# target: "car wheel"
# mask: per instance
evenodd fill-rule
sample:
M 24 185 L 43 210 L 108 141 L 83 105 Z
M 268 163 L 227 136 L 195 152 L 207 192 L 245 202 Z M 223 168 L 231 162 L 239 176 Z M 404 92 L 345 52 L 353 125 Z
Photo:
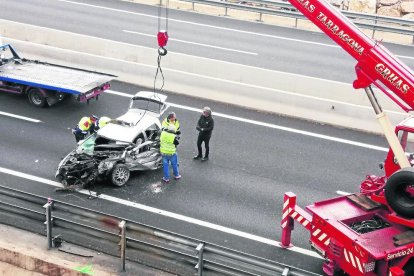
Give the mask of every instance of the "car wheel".
M 45 107 L 46 103 L 46 99 L 40 90 L 36 88 L 33 88 L 29 90 L 28 95 L 29 102 L 33 105 L 37 107 Z
M 385 196 L 388 203 L 395 212 L 400 215 L 404 217 L 410 218 L 414 218 L 414 168 L 405 168 L 396 172 L 387 180 L 385 188 Z
M 129 179 L 130 176 L 130 172 L 127 166 L 123 164 L 119 164 L 115 165 L 111 173 L 111 181 L 113 185 L 120 187 L 126 184 Z

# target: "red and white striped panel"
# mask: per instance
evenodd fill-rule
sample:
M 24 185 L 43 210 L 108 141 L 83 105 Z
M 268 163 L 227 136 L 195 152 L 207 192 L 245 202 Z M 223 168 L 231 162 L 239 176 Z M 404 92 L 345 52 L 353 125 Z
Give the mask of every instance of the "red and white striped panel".
M 305 218 L 297 212 L 294 210 L 290 210 L 290 216 L 295 220 L 302 224 L 306 229 L 311 230 L 311 228 L 312 226 L 310 221 Z
M 326 234 L 320 229 L 314 226 L 312 226 L 312 228 L 311 232 L 312 236 L 319 240 L 322 243 L 326 246 L 328 246 L 330 241 L 330 237 Z
M 287 226 L 289 216 L 290 212 L 291 209 L 289 205 L 290 201 L 288 197 L 284 202 L 282 212 L 282 216 L 281 227 L 284 228 Z
M 354 254 L 352 253 L 354 252 L 349 251 L 344 248 L 344 255 L 346 262 L 347 262 L 362 273 L 364 273 L 363 266 L 359 257 Z

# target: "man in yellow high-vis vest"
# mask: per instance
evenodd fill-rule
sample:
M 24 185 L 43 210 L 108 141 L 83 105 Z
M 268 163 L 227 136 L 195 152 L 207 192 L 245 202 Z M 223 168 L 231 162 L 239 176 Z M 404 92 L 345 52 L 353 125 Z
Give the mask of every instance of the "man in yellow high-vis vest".
M 163 159 L 163 169 L 164 175 L 162 179 L 164 182 L 168 183 L 170 180 L 169 164 L 171 164 L 173 171 L 174 179 L 179 180 L 181 176 L 178 169 L 178 159 L 176 151 L 176 146 L 179 144 L 178 137 L 176 134 L 176 128 L 173 124 L 169 124 L 168 127 L 163 129 L 160 138 L 160 151 L 162 155 Z
M 175 128 L 175 132 L 177 135 L 181 135 L 180 124 L 176 116 L 175 112 L 169 112 L 169 114 L 162 122 L 162 127 L 163 129 L 167 129 L 170 124 L 173 124 Z

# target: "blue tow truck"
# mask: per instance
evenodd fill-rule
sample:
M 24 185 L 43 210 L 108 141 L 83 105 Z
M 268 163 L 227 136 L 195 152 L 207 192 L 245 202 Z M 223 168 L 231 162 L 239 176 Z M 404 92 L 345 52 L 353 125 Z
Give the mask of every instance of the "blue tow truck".
M 7 92 L 17 94 L 27 95 L 29 102 L 35 106 L 40 107 L 51 106 L 62 100 L 68 95 L 72 95 L 80 102 L 88 102 L 92 99 L 97 99 L 106 90 L 110 88 L 110 83 L 116 76 L 109 74 L 91 71 L 33 60 L 21 58 L 10 44 L 0 45 L 0 92 Z

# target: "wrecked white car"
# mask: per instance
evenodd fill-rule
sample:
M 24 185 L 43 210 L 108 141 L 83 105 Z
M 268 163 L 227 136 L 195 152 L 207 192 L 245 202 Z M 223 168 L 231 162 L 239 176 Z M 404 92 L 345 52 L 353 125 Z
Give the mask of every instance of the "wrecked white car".
M 129 179 L 131 171 L 155 170 L 162 166 L 162 158 L 159 149 L 160 145 L 159 140 L 161 129 L 160 118 L 168 107 L 165 95 L 145 91 L 141 91 L 131 98 L 129 109 L 125 114 L 112 121 L 102 128 L 79 143 L 77 148 L 70 153 L 59 163 L 56 174 L 56 178 L 66 187 L 76 187 L 84 188 L 94 184 L 96 181 L 109 180 L 114 186 L 122 186 L 126 184 Z

